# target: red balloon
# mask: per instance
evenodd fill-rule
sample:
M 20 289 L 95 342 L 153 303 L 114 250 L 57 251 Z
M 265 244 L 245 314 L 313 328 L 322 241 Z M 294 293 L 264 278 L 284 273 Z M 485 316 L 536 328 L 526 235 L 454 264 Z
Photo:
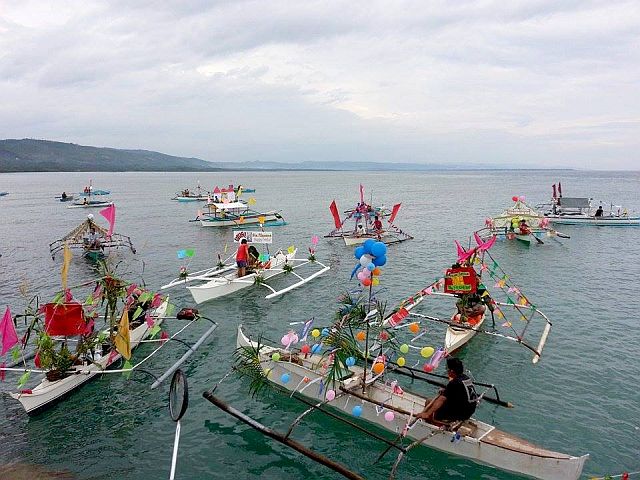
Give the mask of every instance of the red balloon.
M 366 287 L 371 285 L 372 282 L 370 278 L 364 278 L 366 279 L 362 280 L 362 285 Z
M 512 199 L 514 202 L 517 201 L 518 201 L 518 196 L 513 196 Z
M 424 364 L 423 369 L 426 373 L 431 373 L 433 370 L 433 366 L 429 364 Z
M 311 349 L 309 345 L 306 344 L 301 347 L 301 351 L 303 354 L 307 354 L 310 353 Z

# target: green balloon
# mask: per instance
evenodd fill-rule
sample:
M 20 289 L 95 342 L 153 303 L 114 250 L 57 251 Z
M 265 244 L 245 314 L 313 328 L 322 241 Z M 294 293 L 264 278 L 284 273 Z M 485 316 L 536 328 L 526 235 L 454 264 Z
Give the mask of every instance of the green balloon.
M 273 361 L 277 362 L 279 361 L 281 357 L 279 352 L 274 352 L 271 357 Z
M 402 344 L 400 347 L 400 353 L 401 351 L 404 355 L 405 354 L 409 352 L 409 346 L 406 344 Z

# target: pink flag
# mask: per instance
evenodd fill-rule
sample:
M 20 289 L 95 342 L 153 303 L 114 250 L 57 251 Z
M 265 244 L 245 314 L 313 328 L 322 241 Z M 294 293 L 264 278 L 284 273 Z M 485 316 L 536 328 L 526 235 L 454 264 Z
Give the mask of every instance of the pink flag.
M 391 215 L 388 221 L 388 223 L 392 224 L 401 206 L 401 203 L 394 205 Z
M 2 338 L 2 350 L 0 351 L 0 355 L 3 355 L 18 343 L 18 337 L 12 319 L 10 309 L 7 305 L 5 313 L 1 322 L 0 323 L 0 335 Z
M 107 238 L 112 236 L 114 228 L 115 224 L 115 215 L 116 213 L 115 204 L 112 204 L 104 209 L 98 212 L 109 222 L 109 229 L 107 234 Z
M 361 183 L 359 187 L 360 189 L 360 201 L 363 202 L 364 202 L 364 188 L 362 184 Z

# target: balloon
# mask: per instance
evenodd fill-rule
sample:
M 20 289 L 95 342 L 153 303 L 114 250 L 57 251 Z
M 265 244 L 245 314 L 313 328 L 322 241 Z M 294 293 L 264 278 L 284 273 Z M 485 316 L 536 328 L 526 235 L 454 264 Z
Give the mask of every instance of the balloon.
M 522 202 L 524 202 L 526 197 L 524 195 L 520 195 L 522 196 L 519 196 L 519 200 Z
M 387 249 L 386 245 L 382 242 L 378 241 L 379 242 L 375 242 L 371 248 L 371 254 L 376 257 L 382 256 L 386 255 Z
M 321 349 L 321 345 L 319 344 L 314 344 L 312 348 L 311 347 L 311 352 L 314 354 L 319 353 Z
M 326 337 L 329 336 L 330 332 L 331 331 L 327 328 L 323 328 L 321 332 L 322 337 Z
M 371 239 L 367 239 L 364 243 L 363 245 L 364 251 L 367 254 L 371 254 L 371 249 L 376 242 L 375 240 Z
M 433 355 L 434 351 L 435 351 L 433 347 L 427 346 L 428 347 L 423 347 L 420 352 L 421 354 L 424 358 L 428 358 Z
M 355 405 L 352 410 L 352 414 L 356 417 L 360 417 L 362 413 L 362 407 L 359 405 Z
M 308 345 L 306 344 L 302 346 L 301 351 L 302 353 L 306 355 L 306 354 L 310 353 L 311 349 L 312 348 Z
M 372 257 L 368 255 L 364 254 L 360 259 L 360 262 L 361 266 L 366 268 L 372 260 Z
M 335 399 L 336 393 L 334 390 L 330 389 L 326 391 L 326 399 L 329 401 L 331 401 Z
M 394 412 L 390 411 L 387 411 L 384 416 L 384 417 L 387 422 L 391 422 L 393 421 L 395 417 Z
M 369 263 L 366 267 L 370 272 L 374 272 L 373 271 L 376 267 L 372 261 L 371 263 Z
M 373 285 L 371 279 L 367 278 L 366 277 L 363 281 L 362 279 L 362 285 L 366 287 Z
M 380 284 L 380 280 L 377 278 L 373 278 L 371 281 L 373 286 L 376 286 Z
M 409 329 L 411 333 L 417 334 L 419 332 L 420 328 L 418 323 L 414 322 L 409 325 Z
M 365 252 L 365 251 L 363 246 L 360 246 L 354 249 L 354 255 L 356 259 L 360 259 Z
M 373 371 L 376 375 L 381 374 L 384 370 L 384 364 L 380 362 L 376 362 L 378 363 L 374 363 L 373 368 L 372 366 Z
M 278 362 L 280 360 L 281 356 L 279 352 L 274 352 L 271 357 L 273 361 Z
M 345 361 L 346 366 L 349 367 L 354 366 L 356 362 L 356 359 L 353 357 L 347 357 Z
M 316 338 L 320 336 L 320 330 L 316 329 L 313 329 L 311 333 L 312 337 Z
M 356 335 L 356 339 L 359 341 L 365 341 L 366 337 L 366 333 L 363 331 L 358 331 Z
M 381 331 L 379 336 L 381 340 L 385 341 L 388 340 L 389 336 L 387 332 L 383 330 L 384 331 Z
M 406 363 L 406 361 L 404 357 L 399 357 L 396 362 L 398 366 L 403 367 Z
M 290 379 L 290 375 L 288 373 L 284 373 L 281 377 L 281 382 L 284 384 L 288 383 L 288 382 Z
M 426 373 L 430 373 L 432 372 L 434 368 L 433 366 L 429 364 L 425 364 L 423 367 L 423 369 Z
M 379 276 L 381 273 L 381 269 L 378 267 L 376 267 L 373 269 L 372 274 L 375 276 Z M 373 265 L 375 266 L 375 264 Z
M 363 281 L 367 276 L 364 270 L 362 270 L 357 274 L 357 278 L 359 281 Z
M 402 344 L 400 347 L 400 352 L 404 354 L 407 354 L 409 351 L 409 346 L 406 344 Z
M 384 256 L 377 257 L 374 259 L 373 260 L 374 265 L 379 266 L 383 266 L 385 265 L 387 261 L 386 256 L 382 255 Z
M 518 201 L 518 196 L 513 196 L 512 199 L 514 202 L 517 201 Z

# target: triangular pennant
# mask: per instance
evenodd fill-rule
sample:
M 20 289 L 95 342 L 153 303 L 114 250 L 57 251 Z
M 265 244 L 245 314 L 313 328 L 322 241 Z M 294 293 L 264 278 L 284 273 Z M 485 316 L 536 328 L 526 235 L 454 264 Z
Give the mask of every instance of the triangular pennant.
M 126 308 L 123 311 L 122 315 L 114 341 L 117 351 L 128 361 L 131 357 L 130 336 L 129 323 L 128 312 Z

